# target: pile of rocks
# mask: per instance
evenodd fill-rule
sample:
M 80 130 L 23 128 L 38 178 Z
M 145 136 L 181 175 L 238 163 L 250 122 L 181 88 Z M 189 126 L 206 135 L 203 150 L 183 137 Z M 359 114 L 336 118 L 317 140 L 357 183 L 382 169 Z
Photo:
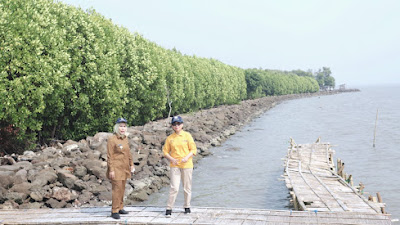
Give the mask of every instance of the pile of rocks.
M 103 132 L 77 142 L 69 140 L 64 143 L 55 143 L 39 152 L 25 151 L 23 155 L 14 155 L 3 157 L 0 162 L 0 208 L 5 209 L 43 208 L 45 207 L 54 208 L 111 205 L 111 183 L 106 177 L 107 139 L 112 134 Z M 172 131 L 169 125 L 170 118 L 147 123 L 143 126 L 128 127 L 130 148 L 133 156 L 136 173 L 127 183 L 125 204 L 146 200 L 150 194 L 157 191 L 169 182 L 169 163 L 162 155 L 162 146 L 166 138 Z M 284 100 L 313 95 L 308 94 L 304 95 L 291 95 L 265 98 L 244 101 L 236 105 L 226 105 L 215 108 L 199 111 L 195 113 L 183 115 L 185 130 L 191 133 L 198 147 L 198 154 L 194 157 L 195 162 L 201 158 L 210 154 L 209 150 L 210 146 L 218 146 L 231 135 L 235 133 L 242 125 Z

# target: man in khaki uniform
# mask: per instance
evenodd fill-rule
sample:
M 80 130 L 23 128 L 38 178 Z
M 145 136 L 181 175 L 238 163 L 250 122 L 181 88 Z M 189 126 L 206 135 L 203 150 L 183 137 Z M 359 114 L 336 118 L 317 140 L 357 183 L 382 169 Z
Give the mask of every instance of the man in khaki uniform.
M 114 127 L 114 135 L 108 138 L 107 149 L 107 177 L 111 180 L 112 188 L 112 212 L 111 217 L 115 219 L 120 219 L 120 214 L 128 214 L 128 212 L 123 209 L 123 199 L 125 190 L 126 180 L 131 177 L 131 173 L 134 172 L 133 160 L 130 151 L 128 139 L 126 135 L 127 127 L 127 121 L 123 118 L 119 118 L 116 123 Z
M 183 130 L 183 120 L 180 116 L 176 116 L 172 118 L 171 122 L 174 133 L 168 136 L 163 147 L 163 151 L 164 155 L 170 162 L 170 189 L 166 212 L 166 216 L 170 217 L 172 212 L 172 208 L 175 202 L 179 189 L 180 184 L 180 180 L 182 180 L 184 191 L 184 200 L 185 198 L 184 207 L 185 213 L 190 213 L 191 190 L 192 184 L 192 179 L 193 165 L 192 156 L 196 155 L 197 149 L 194 141 L 190 133 Z

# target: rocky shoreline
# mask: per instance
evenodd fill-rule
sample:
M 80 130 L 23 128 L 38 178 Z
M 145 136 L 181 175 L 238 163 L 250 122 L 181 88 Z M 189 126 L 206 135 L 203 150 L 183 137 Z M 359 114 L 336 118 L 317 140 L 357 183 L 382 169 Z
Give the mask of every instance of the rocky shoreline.
M 64 143 L 56 142 L 40 151 L 36 152 L 26 150 L 23 155 L 13 155 L 2 157 L 0 161 L 0 209 L 55 208 L 95 206 L 106 206 L 111 205 L 111 183 L 106 177 L 107 138 L 113 134 L 102 132 L 77 142 L 69 140 Z M 182 115 L 185 122 L 184 129 L 192 134 L 198 148 L 198 153 L 194 159 L 195 162 L 210 154 L 209 148 L 220 144 L 244 125 L 256 117 L 283 101 L 300 98 L 349 92 L 359 90 L 347 90 L 343 91 L 335 90 L 308 94 L 304 94 L 264 97 L 259 99 L 243 101 L 236 105 L 225 105 L 192 113 Z M 150 195 L 169 183 L 169 163 L 162 155 L 162 145 L 166 138 L 172 131 L 169 125 L 170 119 L 163 119 L 147 123 L 143 126 L 128 127 L 130 145 L 133 156 L 136 172 L 131 180 L 127 182 L 125 197 L 125 205 L 146 200 Z

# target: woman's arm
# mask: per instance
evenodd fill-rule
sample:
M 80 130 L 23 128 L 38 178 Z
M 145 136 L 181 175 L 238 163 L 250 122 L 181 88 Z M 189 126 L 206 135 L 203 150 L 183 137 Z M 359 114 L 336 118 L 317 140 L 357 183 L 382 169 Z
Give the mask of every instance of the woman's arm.
M 114 144 L 111 139 L 113 138 L 111 137 L 110 137 L 107 143 L 107 163 L 109 174 L 108 174 L 110 179 L 114 179 L 115 178 L 114 165 L 113 163 L 114 159 L 114 152 L 113 150 Z

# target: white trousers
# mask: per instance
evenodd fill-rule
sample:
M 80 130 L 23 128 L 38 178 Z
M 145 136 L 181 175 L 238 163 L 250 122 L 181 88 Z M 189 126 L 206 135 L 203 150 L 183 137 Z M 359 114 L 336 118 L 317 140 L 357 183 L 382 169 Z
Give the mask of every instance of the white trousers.
M 193 168 L 183 168 L 185 169 L 172 167 L 170 169 L 170 188 L 169 197 L 167 205 L 167 209 L 170 210 L 173 208 L 177 195 L 179 191 L 180 183 L 181 180 L 182 182 L 184 193 L 184 208 L 190 208 L 191 194 L 192 180 L 192 176 Z

